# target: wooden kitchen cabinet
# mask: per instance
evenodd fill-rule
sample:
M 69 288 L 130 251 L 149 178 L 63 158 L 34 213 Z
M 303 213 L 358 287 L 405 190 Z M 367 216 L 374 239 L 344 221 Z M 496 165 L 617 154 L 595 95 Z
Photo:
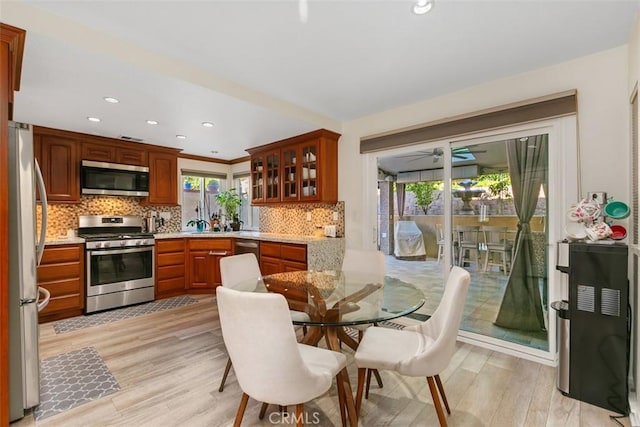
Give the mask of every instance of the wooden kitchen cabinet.
M 83 313 L 85 302 L 84 257 L 83 244 L 71 244 L 69 245 L 58 245 L 45 247 L 41 263 L 37 268 L 38 286 L 45 288 L 50 292 L 51 296 L 49 303 L 39 314 L 39 322 L 42 323 L 77 316 Z
M 251 164 L 252 188 L 252 203 L 256 204 L 280 202 L 280 150 L 268 150 L 252 157 Z
M 324 129 L 312 132 L 247 150 L 251 155 L 250 169 L 252 190 L 252 205 L 265 205 L 277 203 L 337 203 L 338 192 L 337 141 L 341 135 Z
M 307 246 L 302 244 L 281 243 L 273 242 L 260 242 L 260 265 L 261 273 L 264 275 L 293 271 L 302 271 L 307 269 Z
M 35 154 L 41 169 L 47 193 L 47 202 L 60 203 L 80 203 L 80 144 L 78 140 L 60 131 L 34 126 L 34 144 Z
M 128 165 L 147 166 L 147 151 L 140 148 L 135 148 L 134 144 L 129 144 L 132 146 L 120 145 L 114 145 L 114 141 L 103 141 L 99 142 L 83 142 L 82 147 L 82 160 L 88 160 L 124 164 Z
M 148 155 L 149 167 L 149 195 L 145 203 L 152 205 L 168 205 L 173 206 L 177 205 L 177 199 L 178 197 L 177 190 L 178 173 L 177 168 L 177 156 L 178 150 L 173 151 L 149 151 Z
M 221 284 L 221 280 L 219 262 L 222 257 L 232 255 L 233 253 L 233 243 L 232 239 L 214 238 L 205 238 L 201 239 L 188 239 L 188 267 L 189 271 L 187 288 L 190 293 L 211 293 L 215 292 L 215 288 Z
M 155 295 L 156 299 L 166 298 L 186 293 L 185 281 L 186 271 L 185 239 L 179 238 L 177 239 L 162 239 L 156 240 L 155 253 L 156 251 L 156 280 Z
M 143 166 L 147 166 L 148 162 L 147 158 L 147 151 L 139 149 L 126 147 L 117 147 L 116 152 L 115 163 L 130 165 Z

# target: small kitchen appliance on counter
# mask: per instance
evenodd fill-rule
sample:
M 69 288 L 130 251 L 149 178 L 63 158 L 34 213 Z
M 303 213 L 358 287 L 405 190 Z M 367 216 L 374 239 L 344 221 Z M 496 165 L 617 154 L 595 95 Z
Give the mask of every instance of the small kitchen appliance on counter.
M 143 232 L 143 219 L 138 216 L 107 216 L 92 215 L 79 217 L 78 235 L 86 240 L 86 313 L 104 310 L 153 300 L 155 291 L 154 286 L 154 250 L 155 242 L 153 234 Z

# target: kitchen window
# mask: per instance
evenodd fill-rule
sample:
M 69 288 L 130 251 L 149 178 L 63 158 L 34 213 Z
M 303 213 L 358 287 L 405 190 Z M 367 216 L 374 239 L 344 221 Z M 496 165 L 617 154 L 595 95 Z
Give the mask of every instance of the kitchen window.
M 240 219 L 242 222 L 242 229 L 259 230 L 259 208 L 257 207 L 251 206 L 251 183 L 249 174 L 241 174 L 235 175 L 233 176 L 235 188 L 238 194 L 240 194 L 242 201 L 240 208 Z
M 220 211 L 220 207 L 216 201 L 216 195 L 227 189 L 227 182 L 225 174 L 216 174 L 182 170 L 181 175 L 182 209 L 182 230 L 195 230 L 196 226 L 186 226 L 190 220 L 199 219 L 209 221 L 213 215 L 218 215 Z

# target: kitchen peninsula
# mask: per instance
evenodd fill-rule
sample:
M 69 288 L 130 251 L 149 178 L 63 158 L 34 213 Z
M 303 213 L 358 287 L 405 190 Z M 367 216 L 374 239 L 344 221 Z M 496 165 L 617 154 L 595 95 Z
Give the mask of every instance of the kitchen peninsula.
M 258 232 L 252 231 L 239 231 L 237 232 L 186 232 L 164 233 L 155 234 L 155 240 L 160 241 L 167 239 L 232 239 L 237 238 L 255 240 L 261 242 L 272 242 L 305 245 L 307 249 L 307 269 L 314 270 L 324 270 L 339 269 L 344 253 L 344 238 L 336 238 L 305 236 L 286 234 Z
M 344 238 L 333 238 L 247 231 L 233 232 L 172 232 L 155 234 L 155 298 L 159 299 L 191 293 L 213 293 L 220 283 L 219 262 L 220 257 L 234 255 L 236 239 L 254 241 L 260 249 L 259 259 L 263 273 L 268 274 L 275 272 L 299 270 L 331 270 L 339 268 L 344 252 Z M 85 280 L 84 239 L 76 237 L 49 239 L 46 243 L 44 262 L 38 270 L 39 285 L 48 289 L 52 294 L 51 303 L 40 314 L 40 323 L 76 316 L 85 310 Z

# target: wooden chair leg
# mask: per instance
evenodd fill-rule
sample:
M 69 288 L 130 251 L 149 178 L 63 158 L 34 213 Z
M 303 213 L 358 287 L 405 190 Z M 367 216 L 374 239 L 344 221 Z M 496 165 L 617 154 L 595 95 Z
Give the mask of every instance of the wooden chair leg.
M 354 401 L 353 400 L 353 392 L 350 385 L 349 376 L 345 367 L 338 374 L 338 378 L 340 381 L 341 385 L 344 389 L 344 393 L 347 413 L 348 417 L 348 425 L 351 427 L 358 427 L 357 415 Z
M 336 376 L 336 383 L 338 394 L 339 403 L 342 426 L 347 426 L 346 407 L 346 398 L 344 388 L 340 382 L 339 376 Z
M 366 379 L 365 398 L 366 399 L 368 399 L 370 386 L 371 377 L 372 371 L 371 373 L 371 369 L 367 369 Z
M 445 393 L 441 380 L 439 376 L 440 375 L 435 375 L 435 380 L 439 391 L 446 409 L 447 413 L 450 415 L 451 413 Z
M 364 383 L 365 381 L 365 376 L 367 369 L 365 368 L 359 368 L 358 371 L 357 394 L 356 392 L 356 413 L 359 418 L 363 394 Z
M 305 404 L 301 403 L 296 405 L 296 423 L 297 427 L 302 427 L 304 424 L 304 405 Z
M 238 409 L 234 423 L 234 427 L 240 427 L 241 425 L 242 420 L 247 404 L 249 396 L 248 394 L 244 393 L 243 394 Z
M 263 419 L 267 409 L 268 409 L 268 403 L 262 403 L 261 409 L 259 415 L 259 419 L 261 420 Z
M 374 368 L 373 373 L 375 377 L 379 388 L 383 388 L 383 385 L 381 377 L 378 370 Z
M 232 366 L 232 362 L 230 358 L 229 357 L 225 368 L 225 369 L 219 388 L 219 392 L 222 392 L 224 389 L 225 383 L 231 367 Z
M 446 419 L 440 403 L 440 400 L 438 396 L 437 386 L 436 385 L 433 377 L 427 377 L 427 380 L 431 394 L 437 414 L 441 427 L 446 427 L 447 425 Z

